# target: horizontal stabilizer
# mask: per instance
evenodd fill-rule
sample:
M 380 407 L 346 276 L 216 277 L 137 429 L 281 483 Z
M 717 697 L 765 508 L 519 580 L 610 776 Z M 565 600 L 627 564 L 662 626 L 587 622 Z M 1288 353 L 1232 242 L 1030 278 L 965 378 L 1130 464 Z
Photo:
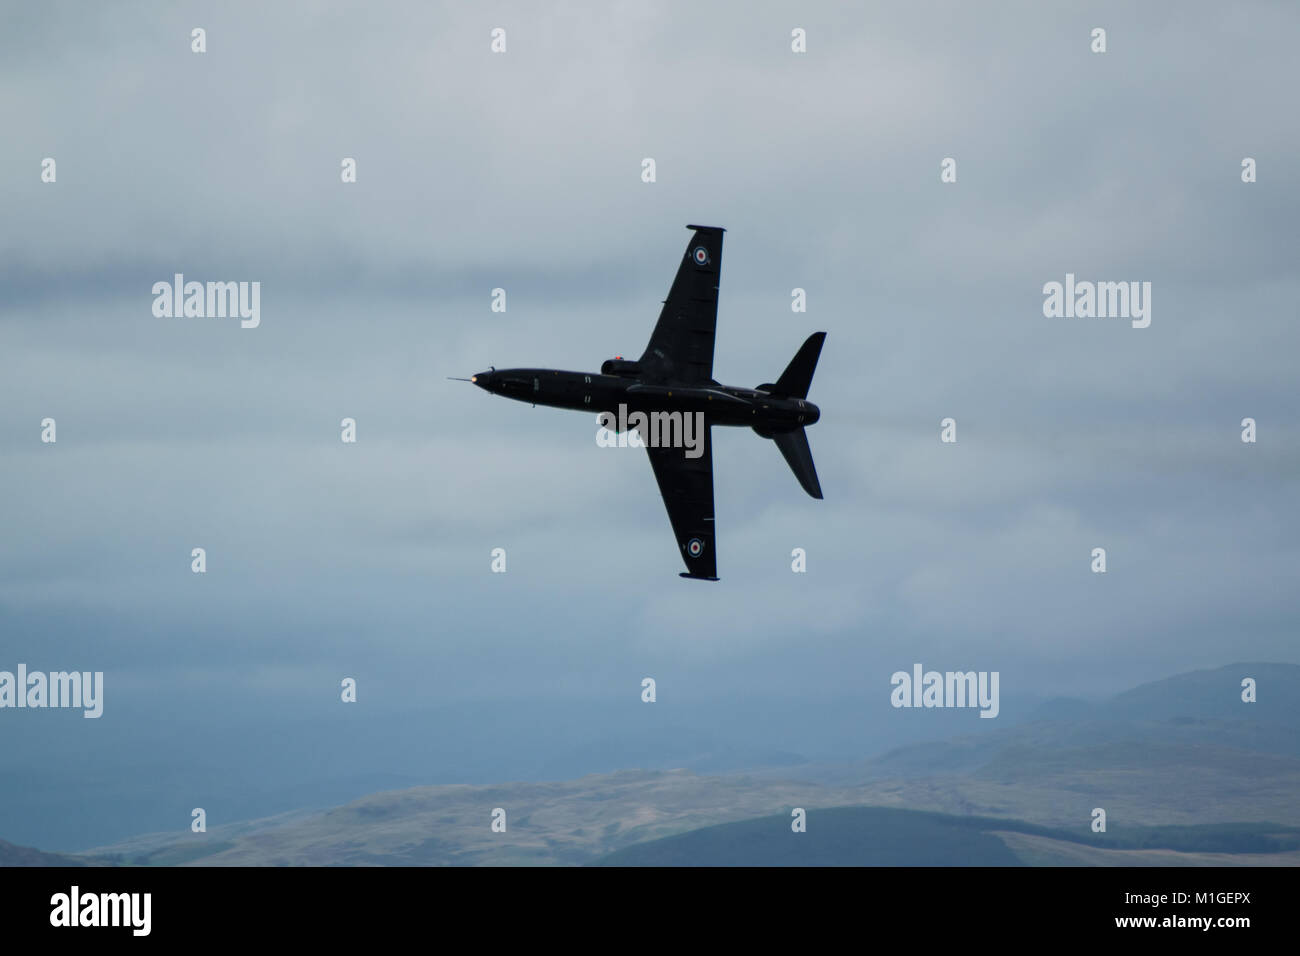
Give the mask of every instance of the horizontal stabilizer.
M 823 496 L 804 428 L 792 431 L 775 433 L 772 437 L 803 488 L 810 496 L 821 500 Z

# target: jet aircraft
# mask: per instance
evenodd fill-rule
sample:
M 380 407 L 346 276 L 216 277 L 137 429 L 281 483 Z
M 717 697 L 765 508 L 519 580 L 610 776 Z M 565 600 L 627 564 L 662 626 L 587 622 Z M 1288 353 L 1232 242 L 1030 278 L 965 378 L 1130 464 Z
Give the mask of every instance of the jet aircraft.
M 536 368 L 491 369 L 468 380 L 491 393 L 538 405 L 609 413 L 623 405 L 630 419 L 637 411 L 647 418 L 703 414 L 702 449 L 651 443 L 642 435 L 685 567 L 684 578 L 717 581 L 711 426 L 745 426 L 775 443 L 804 490 L 815 499 L 823 497 L 804 428 L 820 420 L 820 409 L 806 399 L 826 333 L 817 331 L 804 342 L 777 381 L 752 388 L 724 386 L 712 378 L 722 245 L 724 228 L 688 225 L 693 232 L 647 347 L 639 359 L 631 361 L 617 357 L 604 362 L 599 374 Z

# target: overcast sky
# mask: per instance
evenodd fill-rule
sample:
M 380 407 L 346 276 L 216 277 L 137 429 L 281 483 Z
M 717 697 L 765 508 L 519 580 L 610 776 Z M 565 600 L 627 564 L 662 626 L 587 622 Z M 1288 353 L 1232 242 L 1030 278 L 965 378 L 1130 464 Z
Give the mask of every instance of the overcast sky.
M 1000 671 L 1004 708 L 1058 694 L 1098 696 L 1170 674 L 1242 660 L 1297 661 L 1298 245 L 1296 7 L 1291 4 L 798 4 L 10 4 L 0 50 L 0 669 L 106 671 L 105 718 L 0 712 L 11 815 L 23 782 L 100 755 L 129 797 L 138 766 L 108 759 L 144 746 L 160 768 L 225 741 L 237 762 L 310 714 L 330 715 L 300 739 L 320 767 L 355 760 L 375 739 L 460 738 L 498 714 L 503 738 L 529 727 L 533 758 L 589 745 L 614 707 L 640 708 L 640 679 L 657 678 L 660 708 L 705 734 L 712 714 L 741 714 L 722 735 L 811 755 L 846 757 L 917 734 L 915 715 L 888 709 L 889 674 L 912 666 Z M 518 364 L 595 371 L 606 357 L 640 355 L 685 246 L 687 222 L 726 226 L 714 375 L 728 385 L 773 381 L 810 331 L 829 333 L 810 396 L 823 411 L 809 435 L 826 500 L 805 496 L 773 444 L 739 428 L 714 432 L 719 584 L 679 580 L 680 560 L 644 451 L 596 447 L 594 417 L 506 401 L 445 377 Z M 261 323 L 153 316 L 151 286 L 180 272 L 188 279 L 261 282 Z M 1152 283 L 1151 320 L 1044 318 L 1042 286 L 1066 277 Z M 356 677 L 369 735 L 336 755 L 327 731 L 343 676 Z M 504 750 L 479 768 L 490 779 L 541 771 Z M 440 769 L 383 761 L 368 769 L 436 778 Z M 528 716 L 568 709 L 549 735 Z M 203 798 L 178 792 L 179 827 Z M 191 548 L 207 549 L 207 574 L 190 573 Z M 357 419 L 358 443 L 340 442 L 341 418 Z M 1090 572 L 1092 548 L 1107 548 L 1107 574 Z M 792 548 L 807 549 L 807 574 L 790 572 Z M 357 159 L 357 183 L 340 183 L 342 158 Z M 490 573 L 494 547 L 507 549 L 508 573 Z M 944 417 L 957 420 L 957 444 L 939 442 Z M 1090 52 L 1092 28 L 1106 28 L 1107 53 Z M 1244 417 L 1258 421 L 1258 443 L 1239 440 Z M 44 417 L 57 419 L 57 444 L 40 442 Z M 939 182 L 944 157 L 957 160 L 957 183 Z M 492 27 L 506 29 L 506 53 L 490 52 Z M 1242 158 L 1257 160 L 1258 182 L 1241 182 Z M 192 28 L 206 29 L 207 53 L 191 53 Z M 807 313 L 790 311 L 793 288 L 807 289 Z M 489 310 L 494 287 L 507 290 L 507 312 Z M 791 52 L 793 28 L 807 30 L 807 53 Z M 41 182 L 43 158 L 57 160 L 57 182 Z M 656 160 L 657 182 L 641 181 L 643 158 Z

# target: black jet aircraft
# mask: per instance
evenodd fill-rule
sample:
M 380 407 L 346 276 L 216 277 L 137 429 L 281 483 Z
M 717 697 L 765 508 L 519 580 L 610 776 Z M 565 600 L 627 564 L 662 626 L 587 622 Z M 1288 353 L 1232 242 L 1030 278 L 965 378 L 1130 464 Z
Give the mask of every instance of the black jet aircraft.
M 751 388 L 724 386 L 712 378 L 723 228 L 688 225 L 694 231 L 646 349 L 636 362 L 615 358 L 604 362 L 599 374 L 534 368 L 495 369 L 475 375 L 469 381 L 492 393 L 538 405 L 586 411 L 607 411 L 609 422 L 619 407 L 651 417 L 656 413 L 702 414 L 704 426 L 694 448 L 655 446 L 642 435 L 687 572 L 682 577 L 717 581 L 716 566 L 711 426 L 744 426 L 774 441 L 805 491 L 814 498 L 823 498 L 804 428 L 820 420 L 820 409 L 806 399 L 826 333 L 816 332 L 805 341 L 776 382 Z

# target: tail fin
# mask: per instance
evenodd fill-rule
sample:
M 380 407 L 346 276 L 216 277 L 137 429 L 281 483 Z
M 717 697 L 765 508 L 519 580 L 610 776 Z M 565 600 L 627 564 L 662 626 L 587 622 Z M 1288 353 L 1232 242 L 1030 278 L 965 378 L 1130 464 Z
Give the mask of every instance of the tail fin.
M 826 334 L 825 332 L 815 332 L 806 340 L 775 384 L 774 391 L 784 397 L 805 399 L 808 393 Z
M 774 433 L 772 437 L 803 488 L 810 496 L 821 500 L 823 496 L 805 431 L 802 427 L 793 431 Z M 806 344 L 800 355 L 808 348 Z M 820 339 L 816 345 L 820 349 Z M 812 359 L 815 363 L 816 357 L 815 353 Z

